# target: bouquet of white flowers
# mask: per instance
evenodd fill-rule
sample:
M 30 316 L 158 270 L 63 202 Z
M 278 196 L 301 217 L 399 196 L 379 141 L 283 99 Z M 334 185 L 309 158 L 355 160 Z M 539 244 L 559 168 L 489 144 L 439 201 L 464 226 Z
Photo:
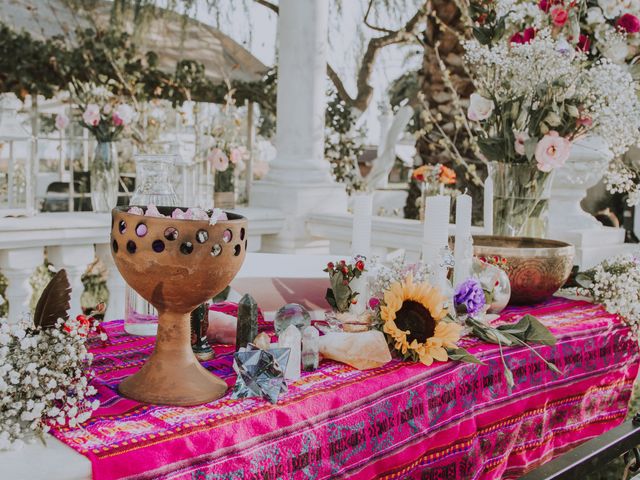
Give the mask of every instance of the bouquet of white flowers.
M 68 317 L 70 287 L 65 273 L 62 269 L 53 278 L 44 290 L 35 310 L 33 322 L 10 324 L 6 318 L 0 319 L 0 450 L 20 447 L 29 436 L 38 435 L 43 439 L 51 424 L 75 426 L 87 420 L 99 405 L 99 400 L 90 398 L 97 393 L 95 388 L 89 384 L 92 374 L 91 370 L 92 354 L 88 352 L 86 342 L 89 333 L 98 330 L 102 331 L 101 336 L 106 341 L 106 333 L 92 317 L 78 316 L 74 321 Z

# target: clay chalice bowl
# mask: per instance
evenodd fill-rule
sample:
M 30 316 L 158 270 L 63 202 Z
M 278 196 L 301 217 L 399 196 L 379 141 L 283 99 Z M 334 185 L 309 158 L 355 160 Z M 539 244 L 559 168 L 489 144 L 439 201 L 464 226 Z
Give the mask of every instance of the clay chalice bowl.
M 192 351 L 191 345 L 190 314 L 197 306 L 210 299 L 229 285 L 244 261 L 247 244 L 247 219 L 227 212 L 228 220 L 219 220 L 214 226 L 205 220 L 180 220 L 170 218 L 174 207 L 158 207 L 159 211 L 169 218 L 150 217 L 127 213 L 128 207 L 118 207 L 112 210 L 111 248 L 115 264 L 127 283 L 158 310 L 158 329 L 154 351 L 140 370 L 120 383 L 119 390 L 123 396 L 145 403 L 183 406 L 202 404 L 222 397 L 227 389 L 226 383 L 202 367 Z

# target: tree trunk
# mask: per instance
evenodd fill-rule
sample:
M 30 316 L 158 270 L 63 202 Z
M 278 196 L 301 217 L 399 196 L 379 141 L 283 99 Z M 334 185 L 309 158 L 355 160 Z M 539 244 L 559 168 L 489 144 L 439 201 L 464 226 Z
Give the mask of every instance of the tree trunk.
M 483 163 L 476 160 L 470 148 L 466 131 L 462 128 L 456 128 L 454 119 L 455 109 L 451 92 L 445 81 L 438 59 L 438 54 L 450 73 L 451 82 L 458 94 L 463 100 L 467 100 L 473 91 L 473 85 L 463 66 L 463 48 L 456 33 L 464 37 L 467 26 L 456 2 L 449 0 L 429 0 L 426 5 L 429 12 L 434 14 L 427 16 L 427 25 L 422 37 L 424 45 L 424 54 L 422 67 L 419 73 L 420 87 L 433 116 L 440 114 L 443 119 L 439 122 L 447 136 L 453 140 L 461 155 L 468 159 L 469 163 L 479 166 Z M 467 189 L 474 195 L 474 199 L 478 198 L 478 188 L 467 177 L 466 169 L 455 164 L 453 158 L 437 141 L 442 137 L 435 129 L 417 140 L 416 148 L 420 156 L 421 164 L 442 164 L 455 169 L 458 178 L 457 187 L 462 190 Z M 405 218 L 419 218 L 419 209 L 420 189 L 418 184 L 412 181 L 405 210 Z M 474 211 L 481 211 L 481 201 L 474 201 Z

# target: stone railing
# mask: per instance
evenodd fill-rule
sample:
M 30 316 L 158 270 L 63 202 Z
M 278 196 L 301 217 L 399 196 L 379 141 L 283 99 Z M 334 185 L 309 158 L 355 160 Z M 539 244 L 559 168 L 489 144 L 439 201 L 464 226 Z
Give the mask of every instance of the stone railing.
M 29 280 L 36 268 L 44 263 L 45 258 L 57 269 L 66 269 L 72 287 L 71 302 L 71 313 L 81 312 L 80 301 L 83 290 L 81 278 L 87 267 L 98 257 L 107 269 L 107 287 L 110 292 L 106 319 L 124 318 L 125 283 L 113 263 L 109 245 L 111 215 L 88 212 L 68 213 L 43 213 L 32 217 L 16 218 L 0 218 L 0 272 L 9 280 L 5 295 L 9 305 L 9 321 L 16 322 L 28 311 L 32 292 Z M 233 210 L 249 219 L 248 251 L 260 251 L 263 235 L 274 235 L 280 232 L 284 224 L 284 214 L 277 210 L 262 208 L 240 208 Z

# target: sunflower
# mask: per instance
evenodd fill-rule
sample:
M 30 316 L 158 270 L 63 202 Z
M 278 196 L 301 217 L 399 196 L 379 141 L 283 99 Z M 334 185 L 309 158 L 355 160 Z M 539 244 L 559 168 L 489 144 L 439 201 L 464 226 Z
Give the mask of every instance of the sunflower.
M 438 289 L 426 283 L 414 283 L 412 276 L 408 276 L 403 282 L 394 282 L 384 294 L 384 304 L 380 308 L 380 313 L 383 324 L 383 330 L 393 347 L 405 358 L 412 358 L 418 360 L 426 365 L 431 365 L 434 360 L 441 361 L 448 361 L 447 348 L 456 348 L 456 343 L 460 338 L 462 327 L 457 324 L 443 321 L 448 312 L 445 306 L 445 298 Z

